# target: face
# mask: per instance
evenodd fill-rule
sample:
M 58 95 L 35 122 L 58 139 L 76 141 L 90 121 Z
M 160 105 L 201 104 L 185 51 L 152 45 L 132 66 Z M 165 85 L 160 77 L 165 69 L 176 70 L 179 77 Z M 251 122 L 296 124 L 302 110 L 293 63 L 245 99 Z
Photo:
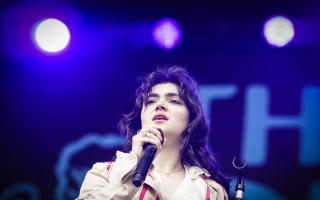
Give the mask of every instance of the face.
M 173 83 L 159 83 L 161 84 L 154 85 L 148 95 L 147 101 L 143 108 L 141 112 L 141 121 L 142 127 L 147 126 L 151 126 L 155 128 L 160 128 L 164 134 L 167 139 L 172 138 L 180 138 L 181 134 L 186 128 L 189 121 L 189 112 L 185 104 L 179 95 L 178 86 Z

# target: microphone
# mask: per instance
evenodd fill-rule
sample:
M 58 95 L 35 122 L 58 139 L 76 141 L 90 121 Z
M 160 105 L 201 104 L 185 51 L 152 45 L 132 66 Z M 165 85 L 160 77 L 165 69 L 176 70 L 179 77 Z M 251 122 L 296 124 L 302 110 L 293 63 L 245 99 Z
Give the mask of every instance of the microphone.
M 149 143 L 144 145 L 143 154 L 137 166 L 132 178 L 132 182 L 136 187 L 140 187 L 142 183 L 143 183 L 150 168 L 152 162 L 154 158 L 157 151 L 157 149 L 155 145 L 153 144 L 149 144 Z M 160 131 L 162 138 L 161 144 L 163 144 L 164 138 L 163 140 L 164 136 L 163 133 L 161 129 L 157 129 Z

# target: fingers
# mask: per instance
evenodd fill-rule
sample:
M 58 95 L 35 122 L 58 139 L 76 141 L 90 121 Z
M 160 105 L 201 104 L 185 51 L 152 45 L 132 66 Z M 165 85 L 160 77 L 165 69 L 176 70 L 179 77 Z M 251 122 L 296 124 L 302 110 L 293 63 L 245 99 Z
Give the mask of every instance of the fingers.
M 163 136 L 161 132 L 157 128 L 145 126 L 146 127 L 144 127 L 139 131 L 139 135 L 141 132 L 142 136 L 152 137 L 156 139 L 157 138 L 160 142 L 160 144 L 163 140 Z
M 162 142 L 160 141 L 163 141 L 163 137 L 161 133 L 158 129 L 151 127 L 143 127 L 139 132 L 137 135 L 140 136 L 142 141 L 144 141 L 144 143 L 149 143 L 154 144 L 158 148 L 162 148 Z
M 143 127 L 142 129 L 138 131 L 138 133 L 132 137 L 132 151 L 139 157 L 141 156 L 143 149 L 143 145 L 147 143 L 154 144 L 157 148 L 158 150 L 162 150 L 163 148 L 161 142 L 163 139 L 163 138 L 160 131 L 158 129 L 151 127 Z
M 141 141 L 144 143 L 142 144 L 150 143 L 148 144 L 153 144 L 158 148 L 156 149 L 162 150 L 162 146 L 161 143 L 157 137 L 150 133 L 149 132 L 146 136 L 141 138 Z

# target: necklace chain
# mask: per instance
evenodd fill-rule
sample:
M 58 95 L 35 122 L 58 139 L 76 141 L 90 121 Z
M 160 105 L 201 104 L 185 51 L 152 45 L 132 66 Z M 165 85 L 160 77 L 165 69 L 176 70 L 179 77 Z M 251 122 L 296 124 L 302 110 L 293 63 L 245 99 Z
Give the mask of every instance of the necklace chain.
M 171 174 L 178 172 L 184 169 L 183 168 L 182 166 L 181 168 L 179 168 L 175 170 L 169 172 L 165 172 L 157 169 L 155 169 L 156 171 L 166 175 L 166 177 L 170 177 Z

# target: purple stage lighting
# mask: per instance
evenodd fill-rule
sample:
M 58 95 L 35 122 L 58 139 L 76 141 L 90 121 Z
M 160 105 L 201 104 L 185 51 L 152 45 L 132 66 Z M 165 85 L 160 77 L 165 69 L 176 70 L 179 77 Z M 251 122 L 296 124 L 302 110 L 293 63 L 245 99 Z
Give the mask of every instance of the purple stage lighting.
M 70 38 L 70 34 L 69 30 L 65 24 L 59 20 L 51 18 L 43 20 L 41 22 L 37 24 L 33 34 L 33 40 L 38 47 L 42 50 L 46 52 L 52 53 L 56 53 L 61 51 L 66 48 L 69 42 Z
M 154 29 L 153 32 L 153 38 L 156 43 L 160 48 L 167 49 L 172 49 L 176 47 L 180 42 L 182 37 L 182 31 L 179 25 L 176 21 L 167 18 L 160 21 L 156 24 Z
M 284 17 L 280 16 L 275 16 L 277 17 L 273 17 L 266 22 L 264 26 L 264 35 L 267 42 L 271 45 L 277 47 L 282 47 L 286 45 L 293 39 L 294 35 L 294 27 L 292 22 L 288 19 Z

